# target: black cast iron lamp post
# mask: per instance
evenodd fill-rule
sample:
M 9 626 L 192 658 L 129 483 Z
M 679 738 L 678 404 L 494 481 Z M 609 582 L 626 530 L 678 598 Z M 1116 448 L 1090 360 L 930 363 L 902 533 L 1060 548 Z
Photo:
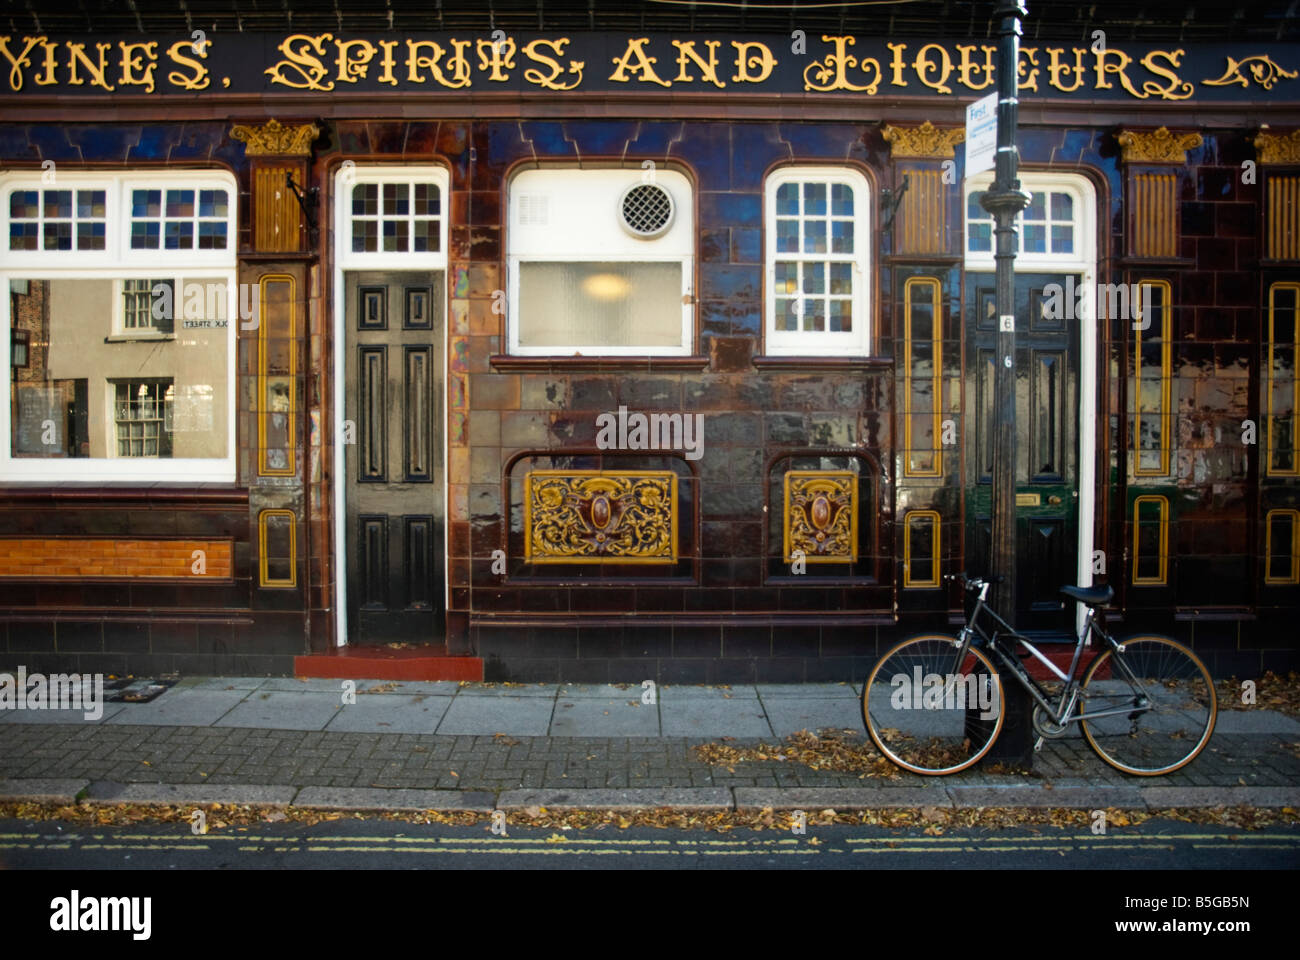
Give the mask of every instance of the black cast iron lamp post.
M 998 327 L 994 382 L 993 451 L 990 576 L 1005 578 L 994 589 L 995 607 L 1011 626 L 1016 626 L 1016 585 L 1017 561 L 1015 488 L 1017 452 L 1015 290 L 1014 264 L 1017 244 L 1016 218 L 1031 200 L 1017 179 L 1018 153 L 1016 145 L 1019 41 L 1026 12 L 1025 4 L 1011 0 L 1001 0 L 993 12 L 999 23 L 997 70 L 997 146 L 994 183 L 980 198 L 980 203 L 995 219 L 996 304 Z M 1028 766 L 1032 760 L 1032 733 L 1029 721 L 1029 698 L 1018 685 L 1003 683 L 1007 713 L 1001 735 L 986 758 Z

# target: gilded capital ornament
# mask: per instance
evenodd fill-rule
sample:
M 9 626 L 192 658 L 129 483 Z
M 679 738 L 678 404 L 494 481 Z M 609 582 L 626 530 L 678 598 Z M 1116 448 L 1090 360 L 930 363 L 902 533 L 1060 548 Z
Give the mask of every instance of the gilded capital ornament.
M 1153 130 L 1124 130 L 1116 138 L 1122 149 L 1122 162 L 1127 163 L 1161 163 L 1186 164 L 1186 150 L 1202 146 L 1203 137 L 1197 133 L 1175 134 L 1170 132 L 1166 126 Z
M 882 131 L 883 139 L 892 144 L 891 154 L 895 158 L 915 158 L 936 159 L 951 158 L 955 156 L 954 145 L 965 141 L 965 130 L 961 128 L 937 128 L 928 120 L 917 127 L 900 127 L 885 125 Z
M 310 153 L 312 142 L 320 135 L 320 129 L 313 124 L 286 126 L 273 118 L 261 125 L 235 124 L 229 133 L 232 138 L 246 143 L 246 155 L 304 156 Z
M 1300 164 L 1300 128 L 1287 134 L 1270 132 L 1262 128 L 1252 141 L 1256 149 L 1259 162 L 1266 164 Z

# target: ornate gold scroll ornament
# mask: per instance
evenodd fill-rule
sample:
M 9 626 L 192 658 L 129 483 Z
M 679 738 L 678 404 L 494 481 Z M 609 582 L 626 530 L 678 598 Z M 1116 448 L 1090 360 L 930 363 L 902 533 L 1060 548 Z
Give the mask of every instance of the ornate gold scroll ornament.
M 294 126 L 285 126 L 273 118 L 261 126 L 238 124 L 233 126 L 230 133 L 231 138 L 246 142 L 246 156 L 268 155 L 289 156 L 304 156 L 310 153 L 312 142 L 320 135 L 320 129 L 313 124 Z
M 524 477 L 525 559 L 532 563 L 674 563 L 677 559 L 677 475 L 669 471 L 532 471 Z
M 892 145 L 891 153 L 894 158 L 921 158 L 932 159 L 953 158 L 955 154 L 954 146 L 965 141 L 965 130 L 961 128 L 937 128 L 928 120 L 917 127 L 900 127 L 885 125 L 882 131 L 883 138 Z
M 1201 146 L 1204 140 L 1199 133 L 1175 134 L 1170 132 L 1166 126 L 1153 131 L 1125 130 L 1117 136 L 1117 141 L 1122 148 L 1122 162 L 1127 163 L 1165 163 L 1186 164 L 1186 150 Z
M 795 562 L 794 552 L 799 550 L 806 562 L 852 562 L 857 560 L 857 495 L 858 475 L 850 471 L 796 471 L 786 472 L 784 480 L 784 553 L 786 562 Z

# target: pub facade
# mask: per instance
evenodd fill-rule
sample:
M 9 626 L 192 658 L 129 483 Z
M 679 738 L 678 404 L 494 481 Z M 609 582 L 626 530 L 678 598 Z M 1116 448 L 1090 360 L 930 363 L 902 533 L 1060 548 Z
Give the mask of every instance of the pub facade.
M 995 44 L 986 12 L 969 37 L 886 33 L 881 21 L 684 25 L 667 14 L 608 29 L 543 4 L 537 14 L 381 27 L 297 20 L 252 31 L 142 28 L 75 34 L 15 21 L 0 32 L 0 178 L 10 411 L 0 435 L 0 634 L 8 660 L 34 668 L 129 673 L 376 675 L 409 659 L 428 677 L 525 681 L 791 682 L 859 679 L 894 639 L 956 628 L 962 599 L 941 575 L 988 567 L 995 335 L 992 218 L 978 203 L 992 172 L 967 172 L 965 107 L 993 90 Z M 1118 637 L 1149 631 L 1189 641 L 1216 675 L 1294 668 L 1300 589 L 1300 449 L 1295 361 L 1300 344 L 1300 44 L 1239 32 L 1228 42 L 1182 42 L 1154 26 L 1107 39 L 1049 19 L 1035 35 L 1033 16 L 1019 58 L 1021 183 L 1032 199 L 1019 220 L 1016 286 L 1018 625 L 1063 639 L 1079 613 L 1056 595 L 1060 584 L 1110 583 L 1116 595 L 1105 616 Z

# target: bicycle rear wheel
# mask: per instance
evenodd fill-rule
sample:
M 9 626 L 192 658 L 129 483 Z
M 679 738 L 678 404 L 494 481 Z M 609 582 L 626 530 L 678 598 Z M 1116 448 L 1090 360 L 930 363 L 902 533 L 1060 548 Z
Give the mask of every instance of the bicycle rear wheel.
M 1005 712 L 1005 699 L 996 667 L 981 650 L 969 647 L 960 665 L 955 664 L 960 643 L 950 636 L 934 635 L 914 638 L 898 644 L 883 655 L 866 680 L 861 699 L 864 724 L 876 747 L 894 763 L 915 773 L 930 775 L 952 774 L 973 765 L 989 750 L 1001 729 Z
M 1200 753 L 1212 734 L 1217 716 L 1217 702 L 1213 682 L 1204 664 L 1184 645 L 1163 637 L 1142 636 L 1120 643 L 1122 661 L 1138 680 L 1137 689 L 1114 660 L 1114 650 L 1106 650 L 1094 660 L 1083 679 L 1080 692 L 1080 714 L 1133 706 L 1133 712 L 1079 722 L 1084 736 L 1103 761 L 1124 772 L 1144 776 L 1162 775 L 1183 767 Z M 1140 696 L 1149 700 L 1149 709 L 1137 709 Z

